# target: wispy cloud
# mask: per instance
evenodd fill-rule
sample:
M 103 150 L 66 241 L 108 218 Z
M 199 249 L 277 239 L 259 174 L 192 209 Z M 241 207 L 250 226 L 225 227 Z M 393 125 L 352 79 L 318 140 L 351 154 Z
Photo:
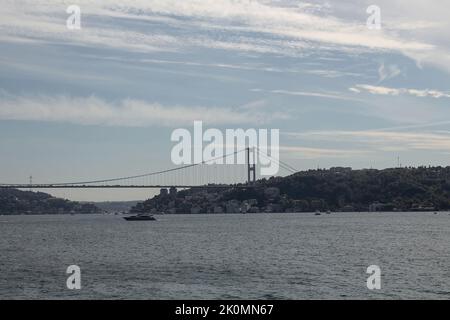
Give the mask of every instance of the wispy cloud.
M 354 149 L 344 149 L 322 148 L 315 148 L 299 146 L 280 146 L 280 152 L 287 154 L 291 157 L 298 159 L 307 159 L 340 158 L 345 158 L 350 157 L 369 155 L 372 151 L 368 150 Z
M 317 92 L 297 91 L 283 90 L 281 89 L 265 91 L 265 90 L 257 88 L 253 88 L 255 89 L 251 89 L 251 91 L 256 92 L 266 92 L 274 94 L 286 95 L 293 96 L 302 96 L 307 97 L 324 98 L 328 99 L 349 100 L 357 100 L 353 97 L 350 97 L 333 92 Z
M 314 70 L 305 70 L 304 73 L 320 76 L 327 78 L 332 78 L 332 79 L 336 78 L 347 77 L 360 77 L 365 76 L 361 73 L 351 72 L 340 71 L 336 70 L 316 69 L 312 69 Z
M 346 131 L 334 130 L 332 131 L 314 131 L 299 133 L 286 133 L 287 136 L 297 139 L 305 139 L 317 141 L 322 141 L 348 143 L 359 145 L 363 145 L 367 150 L 380 151 L 409 150 L 432 150 L 442 152 L 449 152 L 450 148 L 450 134 L 447 132 L 410 132 L 369 130 L 361 131 Z
M 65 29 L 66 10 L 59 1 L 29 0 L 20 0 L 4 4 L 0 16 L 0 29 L 4 38 L 38 39 L 44 41 L 56 41 L 98 46 L 112 46 L 126 50 L 182 50 L 194 46 L 232 50 L 293 55 L 302 55 L 305 48 L 321 50 L 340 50 L 350 52 L 387 50 L 406 53 L 424 59 L 435 46 L 424 41 L 417 41 L 412 37 L 399 37 L 394 30 L 383 30 L 377 33 L 367 29 L 364 19 L 358 22 L 340 19 L 332 15 L 333 9 L 328 3 L 307 4 L 307 3 L 293 4 L 289 1 L 183 0 L 134 0 L 122 1 L 120 5 L 100 1 L 84 0 L 74 1 L 82 7 L 84 29 L 78 32 L 70 32 Z M 122 22 L 131 19 L 144 22 L 155 22 L 163 20 L 166 25 L 174 27 L 180 26 L 186 30 L 197 30 L 190 35 L 171 33 L 162 29 L 142 31 Z M 361 7 L 361 13 L 366 8 Z
M 363 84 L 359 84 L 355 86 L 348 89 L 351 91 L 357 93 L 366 92 L 377 95 L 388 95 L 392 96 L 407 95 L 424 98 L 424 97 L 439 98 L 450 98 L 450 92 L 445 92 L 437 90 L 431 89 L 419 89 L 397 88 L 393 88 L 380 86 L 376 86 Z
M 150 103 L 138 100 L 127 99 L 116 102 L 110 102 L 94 96 L 87 97 L 53 96 L 13 96 L 2 93 L 0 99 L 0 120 L 17 120 L 63 122 L 86 125 L 125 126 L 164 126 L 171 127 L 188 124 L 200 119 L 209 125 L 221 125 L 232 124 L 236 125 L 249 123 L 250 118 L 252 123 L 265 123 L 285 117 L 280 113 L 268 113 L 263 110 L 252 110 L 251 115 L 247 109 L 194 106 L 166 106 L 156 103 Z
M 379 83 L 380 83 L 386 80 L 394 78 L 401 74 L 401 72 L 400 68 L 396 65 L 395 64 L 387 65 L 386 66 L 384 62 L 382 63 L 381 63 L 378 69 L 379 77 Z

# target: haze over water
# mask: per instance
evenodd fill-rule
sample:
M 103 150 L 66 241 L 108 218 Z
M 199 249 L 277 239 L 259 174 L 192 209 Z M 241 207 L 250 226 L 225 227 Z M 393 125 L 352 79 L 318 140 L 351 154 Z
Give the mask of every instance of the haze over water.
M 126 222 L 119 216 L 88 215 L 68 216 L 0 216 L 0 299 L 15 298 L 48 299 L 56 298 L 91 299 L 320 299 L 395 299 L 450 299 L 450 214 L 441 212 L 437 215 L 430 213 L 336 213 L 329 215 L 297 214 L 223 215 L 173 215 L 157 216 L 157 222 Z M 366 268 L 371 265 L 379 265 L 382 272 L 382 290 L 369 291 L 366 286 Z M 74 291 L 66 289 L 66 267 L 74 264 L 81 267 L 82 290 Z

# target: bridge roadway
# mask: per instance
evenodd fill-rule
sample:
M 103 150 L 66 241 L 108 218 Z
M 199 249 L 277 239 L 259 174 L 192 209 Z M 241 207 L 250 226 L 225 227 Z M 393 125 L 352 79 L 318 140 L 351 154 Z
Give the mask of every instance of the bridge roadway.
M 253 188 L 253 185 L 191 185 L 80 185 L 42 184 L 37 184 L 33 185 L 27 184 L 18 184 L 16 185 L 0 185 L 0 189 L 118 189 L 122 188 L 131 189 L 168 189 L 172 187 L 179 189 L 191 189 L 195 188 L 212 189 L 220 189 L 229 188 L 244 189 Z

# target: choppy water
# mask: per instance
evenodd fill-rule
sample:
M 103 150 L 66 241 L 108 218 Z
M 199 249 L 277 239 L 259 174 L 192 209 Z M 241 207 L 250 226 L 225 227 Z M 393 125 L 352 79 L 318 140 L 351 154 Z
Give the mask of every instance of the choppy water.
M 119 216 L 0 216 L 0 299 L 17 298 L 47 299 L 53 298 L 193 299 L 373 299 L 412 298 L 425 299 L 450 299 L 450 215 L 446 213 L 435 215 L 431 213 L 336 213 L 331 215 L 294 214 L 240 215 L 193 215 L 159 216 L 157 222 L 126 222 Z M 66 289 L 66 268 L 73 263 L 81 267 L 82 288 L 79 292 Z M 382 290 L 375 292 L 366 288 L 367 266 L 380 265 L 382 272 Z

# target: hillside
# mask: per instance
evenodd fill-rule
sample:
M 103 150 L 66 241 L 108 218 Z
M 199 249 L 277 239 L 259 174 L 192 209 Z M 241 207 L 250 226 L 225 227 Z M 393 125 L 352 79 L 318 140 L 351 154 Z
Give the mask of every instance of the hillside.
M 133 213 L 147 211 L 173 213 L 272 212 L 309 212 L 317 210 L 348 211 L 415 211 L 450 210 L 450 167 L 420 167 L 418 168 L 399 168 L 379 170 L 372 169 L 356 170 L 349 168 L 334 168 L 326 170 L 314 170 L 299 172 L 287 177 L 281 177 L 259 180 L 254 189 L 195 189 L 169 193 L 165 191 L 160 195 L 139 204 L 132 209 Z
M 48 194 L 40 192 L 23 191 L 15 189 L 0 189 L 0 214 L 4 215 L 25 214 L 67 214 L 74 213 L 78 214 L 83 213 L 99 213 L 101 210 L 92 204 L 75 202 L 63 199 L 53 197 Z

